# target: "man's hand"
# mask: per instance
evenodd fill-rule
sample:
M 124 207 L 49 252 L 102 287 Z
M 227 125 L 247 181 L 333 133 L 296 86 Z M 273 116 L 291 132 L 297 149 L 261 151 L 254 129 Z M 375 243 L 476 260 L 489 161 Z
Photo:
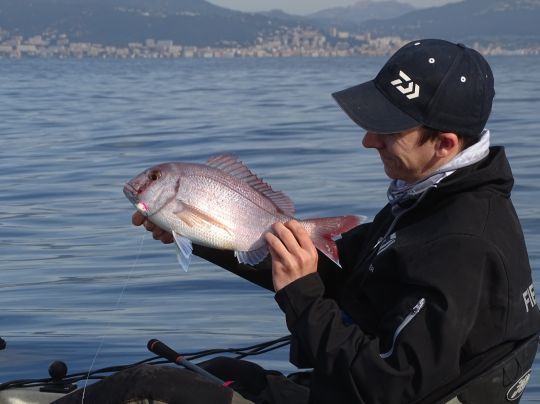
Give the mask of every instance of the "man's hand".
M 269 246 L 270 253 L 272 257 L 272 275 L 274 288 L 276 292 L 298 279 L 309 274 L 317 271 L 318 255 L 316 248 L 307 232 L 301 224 L 297 220 L 292 220 L 284 224 L 279 222 L 273 225 L 273 233 L 267 232 L 264 237 Z
M 153 223 L 149 220 L 143 215 L 138 211 L 133 214 L 132 219 L 132 224 L 136 226 L 143 225 L 148 231 L 152 232 L 153 238 L 160 241 L 165 244 L 169 244 L 174 242 L 174 238 L 173 238 L 172 234 L 162 229 Z

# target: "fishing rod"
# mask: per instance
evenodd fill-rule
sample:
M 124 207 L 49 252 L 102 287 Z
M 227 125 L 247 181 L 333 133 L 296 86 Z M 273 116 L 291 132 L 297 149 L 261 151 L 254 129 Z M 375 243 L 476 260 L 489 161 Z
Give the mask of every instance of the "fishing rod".
M 156 365 L 169 363 L 172 360 L 164 359 L 160 354 L 134 363 L 123 365 L 117 365 L 89 371 L 67 374 L 67 366 L 61 361 L 54 361 L 49 368 L 49 378 L 27 379 L 22 379 L 5 382 L 0 384 L 0 391 L 12 388 L 45 387 L 44 391 L 48 391 L 67 392 L 73 390 L 72 386 L 76 383 L 86 380 L 101 380 L 114 373 L 144 364 Z M 240 359 L 249 356 L 254 356 L 263 354 L 280 348 L 290 344 L 291 335 L 282 337 L 245 347 L 236 348 L 210 349 L 195 352 L 179 353 L 169 348 L 175 355 L 172 362 L 178 363 L 174 360 L 179 356 L 198 369 L 204 370 L 190 361 L 211 356 L 220 355 L 233 355 L 233 358 Z M 153 341 L 160 342 L 156 340 L 150 340 L 148 345 Z M 197 371 L 191 367 L 191 370 Z M 224 383 L 218 379 L 221 384 Z
M 221 386 L 225 385 L 224 381 L 213 375 L 202 368 L 194 364 L 183 356 L 175 351 L 171 348 L 162 342 L 156 339 L 152 339 L 148 341 L 147 346 L 148 350 L 172 362 L 182 366 L 202 376 L 208 380 L 212 382 Z

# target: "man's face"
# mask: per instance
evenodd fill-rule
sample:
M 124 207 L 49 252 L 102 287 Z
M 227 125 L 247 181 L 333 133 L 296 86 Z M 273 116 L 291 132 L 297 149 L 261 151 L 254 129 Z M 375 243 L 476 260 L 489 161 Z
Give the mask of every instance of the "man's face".
M 425 177 L 434 171 L 437 160 L 435 154 L 435 147 L 438 140 L 429 140 L 421 146 L 419 141 L 422 133 L 422 128 L 415 128 L 403 132 L 392 134 L 379 134 L 371 132 L 366 132 L 362 142 L 364 147 L 377 149 L 379 153 L 384 166 L 385 173 L 392 179 L 399 179 L 409 183 L 415 182 Z

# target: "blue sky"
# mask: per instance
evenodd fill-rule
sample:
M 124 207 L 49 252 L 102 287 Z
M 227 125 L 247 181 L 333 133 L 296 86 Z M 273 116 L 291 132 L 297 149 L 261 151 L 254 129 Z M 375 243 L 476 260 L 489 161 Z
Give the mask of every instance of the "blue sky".
M 206 0 L 217 5 L 236 10 L 252 12 L 257 11 L 265 11 L 273 9 L 280 9 L 286 12 L 294 14 L 306 14 L 328 8 L 340 6 L 346 6 L 354 4 L 357 0 L 267 0 Z M 419 8 L 423 7 L 438 6 L 452 2 L 456 2 L 461 0 L 398 0 L 404 3 L 407 3 Z M 376 2 L 381 0 L 372 0 Z

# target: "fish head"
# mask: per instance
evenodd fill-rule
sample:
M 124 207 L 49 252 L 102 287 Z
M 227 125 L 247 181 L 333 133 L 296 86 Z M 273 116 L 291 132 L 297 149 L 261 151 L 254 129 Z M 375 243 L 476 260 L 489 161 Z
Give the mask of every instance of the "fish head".
M 159 211 L 169 202 L 175 198 L 180 178 L 171 162 L 154 166 L 144 171 L 127 182 L 124 186 L 123 191 L 128 200 L 145 216 L 151 216 Z

